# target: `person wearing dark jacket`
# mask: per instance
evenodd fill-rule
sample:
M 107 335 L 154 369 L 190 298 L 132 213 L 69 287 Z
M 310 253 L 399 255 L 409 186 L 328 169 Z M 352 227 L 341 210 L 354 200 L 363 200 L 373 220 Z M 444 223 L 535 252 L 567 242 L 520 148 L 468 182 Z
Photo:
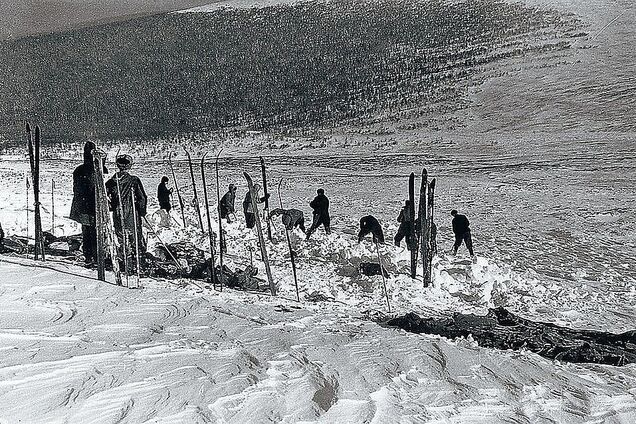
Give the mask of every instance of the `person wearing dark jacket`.
M 281 215 L 283 224 L 287 230 L 292 230 L 295 228 L 300 228 L 303 233 L 306 233 L 306 229 L 304 223 L 304 216 L 303 212 L 297 209 L 288 209 L 276 208 L 270 212 L 269 216 L 272 218 Z
M 324 190 L 321 188 L 317 190 L 317 196 L 310 202 L 310 206 L 313 210 L 313 221 L 311 226 L 306 233 L 306 239 L 308 240 L 313 232 L 321 225 L 323 224 L 326 234 L 330 234 L 329 199 L 324 195 Z
M 394 238 L 395 245 L 399 247 L 403 239 L 406 238 L 407 247 L 411 245 L 411 232 L 410 201 L 406 200 L 404 206 L 400 212 L 397 220 L 400 224 L 397 233 Z
M 168 188 L 166 184 L 167 184 L 169 180 L 167 176 L 162 176 L 161 182 L 158 186 L 157 191 L 157 198 L 159 203 L 160 209 L 159 213 L 160 217 L 160 222 L 158 226 L 168 228 L 171 224 L 171 219 L 170 215 L 171 205 L 170 197 L 173 190 Z
M 384 243 L 385 241 L 382 228 L 379 222 L 375 217 L 369 215 L 361 218 L 360 221 L 360 230 L 358 234 L 358 242 L 361 243 L 364 237 L 370 233 L 373 235 L 373 243 Z
M 235 215 L 235 197 L 237 189 L 234 184 L 229 184 L 228 190 L 220 200 L 220 205 L 219 210 L 221 219 L 226 219 L 228 223 L 232 223 L 232 219 L 230 215 Z
M 95 143 L 89 141 L 85 143 L 83 155 L 83 164 L 77 167 L 73 173 L 73 196 L 69 218 L 81 224 L 82 228 L 82 249 L 86 263 L 96 263 L 97 247 L 95 190 L 94 181 L 93 152 L 96 147 Z M 107 173 L 108 171 L 104 165 L 103 172 Z
M 147 207 L 147 197 L 143 185 L 138 177 L 128 173 L 132 166 L 132 158 L 126 154 L 116 158 L 116 164 L 119 170 L 106 183 L 106 188 L 112 212 L 115 231 L 121 246 L 125 242 L 129 265 L 134 264 L 135 250 L 135 227 L 137 231 L 137 241 L 139 245 L 140 260 L 142 264 L 146 249 L 146 245 L 142 230 L 142 217 L 146 217 Z M 133 192 L 135 201 L 133 211 L 132 194 Z M 134 213 L 136 213 L 136 221 Z
M 251 229 L 255 227 L 256 221 L 256 217 L 255 212 L 252 205 L 249 189 L 244 199 L 243 203 L 243 207 L 246 223 L 246 227 Z M 269 196 L 269 192 L 266 197 L 259 197 L 258 194 L 260 190 L 260 184 L 255 184 L 253 186 L 257 201 L 257 203 L 263 203 Z
M 173 191 L 173 190 L 168 188 L 166 184 L 167 184 L 169 180 L 167 176 L 162 176 L 161 182 L 158 186 L 157 191 L 157 197 L 159 204 L 160 208 L 166 211 L 170 213 L 171 207 L 170 197 Z
M 465 215 L 458 214 L 457 210 L 452 210 L 451 214 L 453 217 L 452 221 L 452 225 L 453 231 L 455 235 L 455 242 L 453 248 L 453 254 L 456 254 L 458 249 L 460 245 L 464 242 L 471 256 L 474 256 L 472 240 L 469 225 L 469 221 Z

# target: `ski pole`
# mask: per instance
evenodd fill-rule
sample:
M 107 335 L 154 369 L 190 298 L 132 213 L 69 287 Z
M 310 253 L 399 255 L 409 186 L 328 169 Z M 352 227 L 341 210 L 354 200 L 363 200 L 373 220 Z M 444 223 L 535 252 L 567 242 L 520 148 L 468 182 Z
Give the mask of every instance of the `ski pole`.
M 386 281 L 384 274 L 384 269 L 382 261 L 380 254 L 379 245 L 377 241 L 374 241 L 376 248 L 378 259 L 378 260 L 380 267 L 380 273 L 382 277 L 383 285 L 384 290 L 386 298 L 388 310 L 389 313 L 391 313 L 391 309 L 388 292 L 387 290 Z
M 175 263 L 181 270 L 181 271 L 185 272 L 185 269 L 183 267 L 174 256 L 167 246 L 162 240 L 160 237 L 154 230 L 149 222 L 146 217 L 142 217 L 142 219 L 145 223 L 150 233 L 157 239 L 167 252 L 171 258 Z

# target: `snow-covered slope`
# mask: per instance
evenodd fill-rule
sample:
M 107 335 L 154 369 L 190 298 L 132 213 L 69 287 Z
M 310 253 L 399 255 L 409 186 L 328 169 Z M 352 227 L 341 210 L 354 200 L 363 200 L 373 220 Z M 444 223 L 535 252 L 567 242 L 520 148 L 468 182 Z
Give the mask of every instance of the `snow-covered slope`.
M 0 262 L 0 272 L 13 278 L 0 281 L 0 338 L 2 342 L 0 374 L 0 422 L 95 423 L 117 422 L 144 423 L 346 422 L 355 423 L 430 422 L 560 422 L 629 422 L 636 414 L 636 375 L 633 366 L 617 368 L 603 366 L 559 364 L 525 352 L 501 352 L 480 348 L 470 341 L 453 342 L 436 337 L 420 336 L 380 327 L 362 317 L 357 309 L 330 302 L 316 305 L 227 291 L 223 294 L 147 280 L 142 290 L 130 290 L 88 279 L 30 267 L 28 261 L 9 259 L 22 265 Z M 53 263 L 52 267 L 68 272 L 67 266 Z

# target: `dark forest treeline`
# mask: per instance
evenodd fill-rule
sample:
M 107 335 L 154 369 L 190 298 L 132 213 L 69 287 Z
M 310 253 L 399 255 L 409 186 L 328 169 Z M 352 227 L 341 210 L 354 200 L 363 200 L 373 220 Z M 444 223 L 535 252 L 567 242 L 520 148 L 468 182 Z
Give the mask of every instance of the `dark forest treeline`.
M 213 13 L 166 14 L 57 34 L 0 43 L 0 137 L 18 141 L 24 119 L 42 123 L 50 141 L 77 140 L 90 135 L 108 138 L 128 137 L 137 138 L 160 137 L 182 132 L 212 131 L 219 128 L 238 127 L 261 130 L 333 125 L 348 119 L 366 117 L 381 109 L 397 110 L 420 104 L 451 100 L 458 96 L 454 83 L 471 75 L 481 66 L 508 57 L 569 47 L 563 37 L 574 32 L 578 23 L 573 17 L 496 0 L 478 0 L 451 4 L 427 0 L 403 1 L 382 0 L 376 1 L 342 0 L 243 10 L 224 9 Z

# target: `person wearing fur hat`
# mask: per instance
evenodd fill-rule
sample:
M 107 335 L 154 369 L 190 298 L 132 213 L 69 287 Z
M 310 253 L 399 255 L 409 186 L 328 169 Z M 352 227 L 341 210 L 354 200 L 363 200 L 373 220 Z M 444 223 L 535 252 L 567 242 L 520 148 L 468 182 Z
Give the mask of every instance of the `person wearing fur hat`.
M 140 261 L 143 265 L 143 260 L 146 249 L 146 245 L 142 231 L 142 217 L 146 217 L 147 203 L 147 197 L 141 180 L 136 176 L 129 173 L 133 163 L 132 158 L 128 155 L 119 155 L 116 160 L 116 165 L 119 171 L 112 176 L 106 183 L 106 189 L 110 202 L 110 206 L 113 213 L 113 217 L 115 232 L 121 244 L 125 242 L 127 247 L 126 251 L 129 257 L 134 258 L 135 250 L 135 226 L 137 230 L 137 238 L 139 245 Z M 133 212 L 132 194 L 130 193 L 134 193 L 135 207 Z M 129 265 L 135 263 L 134 260 L 128 260 Z M 136 212 L 136 221 L 135 218 L 134 212 Z
M 250 192 L 248 191 L 244 199 L 243 203 L 243 207 L 246 223 L 246 227 L 251 229 L 255 227 L 256 221 L 256 216 L 252 206 Z M 255 183 L 253 187 L 256 195 L 257 203 L 262 203 L 270 196 L 268 192 L 267 197 L 259 197 L 260 185 Z
M 69 218 L 81 224 L 82 230 L 82 248 L 86 264 L 96 263 L 97 247 L 95 190 L 94 179 L 93 152 L 96 148 L 95 143 L 89 141 L 84 144 L 83 160 L 83 164 L 78 166 L 73 173 L 73 196 Z M 106 175 L 108 171 L 104 164 L 103 171 Z
M 234 184 L 229 184 L 228 190 L 220 200 L 219 211 L 221 219 L 226 219 L 228 223 L 231 223 L 232 221 L 231 215 L 235 215 L 235 197 L 237 189 Z

